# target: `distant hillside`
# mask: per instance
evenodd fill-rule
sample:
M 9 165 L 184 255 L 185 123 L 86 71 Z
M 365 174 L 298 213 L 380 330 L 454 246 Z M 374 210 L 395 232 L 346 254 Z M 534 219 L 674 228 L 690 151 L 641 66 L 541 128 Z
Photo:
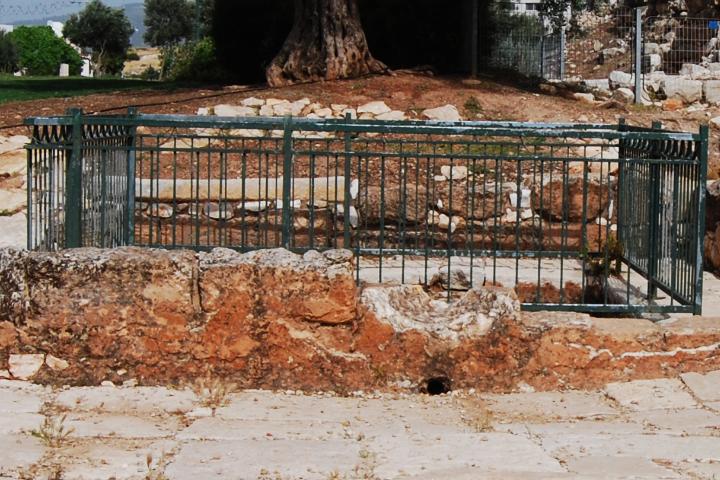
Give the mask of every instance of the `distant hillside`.
M 140 47 L 145 45 L 143 37 L 145 31 L 144 20 L 144 3 L 133 3 L 122 7 L 135 30 L 135 34 L 131 38 L 131 44 L 135 47 Z M 65 22 L 70 15 L 64 15 L 27 20 L 14 23 L 17 25 L 44 25 L 49 21 Z

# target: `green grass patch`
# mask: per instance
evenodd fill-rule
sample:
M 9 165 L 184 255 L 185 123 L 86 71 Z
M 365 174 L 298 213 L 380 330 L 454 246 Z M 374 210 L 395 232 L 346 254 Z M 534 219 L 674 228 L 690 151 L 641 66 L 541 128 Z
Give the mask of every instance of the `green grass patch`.
M 171 90 L 181 87 L 175 83 L 138 80 L 128 80 L 112 78 L 106 79 L 99 79 L 79 77 L 60 78 L 56 77 L 24 77 L 0 76 L 0 104 L 18 101 L 24 101 L 51 98 L 63 98 L 110 92 L 136 90 Z

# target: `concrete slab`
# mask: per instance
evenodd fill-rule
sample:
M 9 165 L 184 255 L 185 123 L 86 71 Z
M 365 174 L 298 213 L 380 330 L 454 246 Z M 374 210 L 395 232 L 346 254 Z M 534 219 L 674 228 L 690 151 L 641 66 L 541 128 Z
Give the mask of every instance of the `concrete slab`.
M 692 373 L 686 373 L 681 375 L 681 379 L 692 392 L 695 397 L 702 401 L 709 401 L 711 402 L 720 401 L 720 371 L 714 371 L 706 374 Z
M 507 420 L 521 420 L 525 422 L 531 422 L 540 423 L 551 420 L 564 420 L 611 416 L 620 414 L 607 401 L 602 394 L 595 393 L 569 391 L 571 392 L 549 392 L 523 393 L 503 395 L 485 395 L 481 396 L 488 401 L 488 407 L 495 417 L 501 417 Z
M 166 441 L 156 442 L 111 443 L 98 440 L 94 440 L 89 443 L 82 443 L 65 448 L 58 452 L 64 460 L 63 480 L 105 480 L 109 479 L 122 480 L 153 478 L 167 478 L 147 475 L 151 472 L 160 473 L 164 467 L 157 465 L 164 453 L 169 454 L 177 445 L 173 442 Z M 153 461 L 149 470 L 146 461 L 148 454 L 152 455 Z
M 129 388 L 107 387 L 77 387 L 65 390 L 59 393 L 55 401 L 56 406 L 77 411 L 98 411 L 130 414 L 139 413 L 182 413 L 190 411 L 195 407 L 196 397 L 194 393 L 189 390 L 175 390 L 162 387 L 137 387 Z
M 677 479 L 683 477 L 669 469 L 663 467 L 646 458 L 626 457 L 590 456 L 586 457 L 574 458 L 569 459 L 565 462 L 565 466 L 570 472 L 581 475 L 596 475 L 601 471 L 604 478 L 623 479 Z
M 8 435 L 0 435 L 0 478 L 7 476 L 11 478 L 21 469 L 26 469 L 39 461 L 45 452 L 45 448 L 38 439 L 27 435 L 18 435 L 10 434 Z
M 266 478 L 301 478 L 305 480 L 326 480 L 334 472 L 347 476 L 361 461 L 360 453 L 363 447 L 359 442 L 346 440 L 315 441 L 273 440 L 256 441 L 244 440 L 245 441 L 199 442 L 184 442 L 166 470 L 166 475 L 173 480 L 193 480 L 215 478 L 249 479 Z
M 64 425 L 69 429 L 74 429 L 70 436 L 75 438 L 82 437 L 110 437 L 130 439 L 165 438 L 174 435 L 179 428 L 179 419 L 175 417 L 140 417 L 124 415 L 93 414 L 83 413 L 73 413 L 68 415 Z
M 682 381 L 675 379 L 659 379 L 657 380 L 642 380 L 629 382 L 608 384 L 605 388 L 607 395 L 624 407 L 633 411 L 643 411 L 657 409 L 668 409 L 697 408 L 698 404 L 689 393 L 684 390 Z

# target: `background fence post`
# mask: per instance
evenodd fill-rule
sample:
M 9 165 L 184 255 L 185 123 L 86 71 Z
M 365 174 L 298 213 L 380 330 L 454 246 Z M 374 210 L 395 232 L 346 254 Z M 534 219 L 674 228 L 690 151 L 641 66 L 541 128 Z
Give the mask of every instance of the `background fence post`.
M 66 165 L 65 180 L 65 203 L 64 207 L 65 223 L 65 248 L 78 248 L 82 246 L 82 124 L 82 109 L 71 109 L 67 112 L 72 118 L 71 147 L 70 156 Z
M 560 46 L 559 59 L 560 63 L 559 68 L 559 72 L 560 80 L 565 80 L 565 64 L 566 52 L 565 54 L 566 48 L 566 31 L 564 26 L 562 26 L 560 34 Z
M 635 55 L 634 62 L 634 69 L 635 77 L 634 81 L 635 89 L 635 104 L 642 104 L 642 84 L 641 80 L 642 72 L 642 11 L 639 7 L 634 10 L 635 16 L 635 27 L 634 50 Z
M 137 128 L 134 124 L 129 127 L 127 142 L 128 149 L 127 160 L 127 184 L 126 219 L 125 226 L 126 230 L 124 240 L 125 245 L 133 245 L 135 234 L 135 204 L 136 148 L 136 142 Z M 128 119 L 133 120 L 137 115 L 137 109 L 131 106 L 128 110 Z
M 283 203 L 282 214 L 282 246 L 286 249 L 290 249 L 291 243 L 291 234 L 293 226 L 293 215 L 291 201 L 293 170 L 293 160 L 292 117 L 287 117 L 284 122 L 283 162 L 283 190 L 282 199 Z M 313 173 L 311 171 L 311 182 Z

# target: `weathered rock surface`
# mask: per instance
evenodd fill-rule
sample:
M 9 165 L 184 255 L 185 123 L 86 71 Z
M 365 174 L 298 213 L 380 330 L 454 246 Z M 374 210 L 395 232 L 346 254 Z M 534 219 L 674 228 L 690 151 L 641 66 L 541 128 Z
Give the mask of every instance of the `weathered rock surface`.
M 54 254 L 0 250 L 0 371 L 16 365 L 9 355 L 37 355 L 40 366 L 32 379 L 47 383 L 96 385 L 104 381 L 120 383 L 132 377 L 147 385 L 182 382 L 214 372 L 243 387 L 346 391 L 395 388 L 398 384 L 423 385 L 429 378 L 449 378 L 454 386 L 506 392 L 523 382 L 541 391 L 562 387 L 592 388 L 614 381 L 665 376 L 690 371 L 704 372 L 718 368 L 720 334 L 717 319 L 687 318 L 662 326 L 644 320 L 591 318 L 582 314 L 518 313 L 513 293 L 481 289 L 471 290 L 450 306 L 414 287 L 370 286 L 361 291 L 356 285 L 350 251 L 309 252 L 302 257 L 280 249 L 243 254 L 221 249 L 208 253 L 123 248 L 110 251 L 83 249 Z
M 571 175 L 566 182 L 561 178 L 546 181 L 542 186 L 534 186 L 532 194 L 532 207 L 537 211 L 543 212 L 554 220 L 561 220 L 565 218 L 570 221 L 590 221 L 598 217 L 608 208 L 610 201 L 614 196 L 612 187 L 589 177 L 587 181 L 580 175 Z M 584 194 L 584 187 L 588 189 Z

